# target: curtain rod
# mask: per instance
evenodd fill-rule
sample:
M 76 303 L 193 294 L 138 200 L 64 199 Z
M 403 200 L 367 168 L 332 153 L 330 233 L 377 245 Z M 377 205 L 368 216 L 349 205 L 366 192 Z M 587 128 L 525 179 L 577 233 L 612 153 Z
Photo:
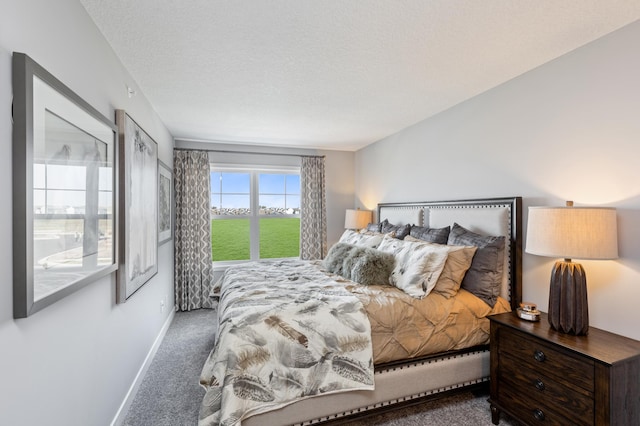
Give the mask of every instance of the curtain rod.
M 215 149 L 202 149 L 180 148 L 175 148 L 174 146 L 174 150 L 185 151 L 197 151 L 214 152 L 223 153 L 238 154 L 261 155 L 286 156 L 299 157 L 325 158 L 325 155 L 311 155 L 295 154 L 281 153 L 283 154 L 266 152 L 244 151 L 225 150 Z

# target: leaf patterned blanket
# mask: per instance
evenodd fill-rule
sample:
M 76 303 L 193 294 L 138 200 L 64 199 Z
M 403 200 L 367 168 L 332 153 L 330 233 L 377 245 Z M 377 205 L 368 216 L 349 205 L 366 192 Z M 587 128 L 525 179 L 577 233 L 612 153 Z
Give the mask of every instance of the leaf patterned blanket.
M 314 267 L 312 263 L 298 260 L 284 260 L 268 262 L 252 262 L 229 268 L 222 277 L 218 313 L 219 326 L 215 345 L 202 370 L 200 382 L 206 389 L 199 416 L 199 426 L 222 425 L 226 426 L 237 425 L 244 418 L 284 406 L 298 399 L 316 395 L 354 390 L 370 390 L 374 389 L 372 349 L 370 324 L 360 300 L 338 283 Z

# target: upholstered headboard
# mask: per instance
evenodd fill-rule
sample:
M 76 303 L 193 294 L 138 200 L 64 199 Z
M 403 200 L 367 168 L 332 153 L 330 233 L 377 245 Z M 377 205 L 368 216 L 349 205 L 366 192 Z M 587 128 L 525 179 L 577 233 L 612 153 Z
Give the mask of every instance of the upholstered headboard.
M 522 197 L 513 197 L 511 198 L 500 198 L 448 201 L 393 203 L 382 203 L 378 205 L 377 217 L 379 221 L 387 220 L 394 225 L 408 224 L 438 228 L 452 225 L 456 223 L 478 234 L 490 236 L 505 236 L 506 244 L 503 281 L 502 280 L 501 296 L 510 301 L 512 309 L 517 308 L 522 299 L 522 242 L 521 238 L 522 218 Z

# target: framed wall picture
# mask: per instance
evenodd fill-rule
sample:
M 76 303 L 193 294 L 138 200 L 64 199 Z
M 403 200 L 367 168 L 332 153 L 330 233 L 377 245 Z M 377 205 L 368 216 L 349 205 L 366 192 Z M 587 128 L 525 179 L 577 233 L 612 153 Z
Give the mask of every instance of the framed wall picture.
M 15 52 L 13 56 L 13 242 L 13 284 L 14 318 L 25 318 L 90 283 L 117 270 L 117 232 L 118 198 L 116 182 L 117 172 L 117 147 L 115 125 L 57 79 L 25 54 Z
M 161 161 L 158 161 L 158 246 L 171 240 L 173 236 L 173 178 L 171 169 Z
M 124 110 L 116 110 L 116 121 L 119 139 L 120 215 L 120 234 L 121 248 L 117 280 L 116 298 L 118 303 L 123 303 L 152 277 L 157 273 L 158 267 L 157 259 L 158 231 L 158 145 Z

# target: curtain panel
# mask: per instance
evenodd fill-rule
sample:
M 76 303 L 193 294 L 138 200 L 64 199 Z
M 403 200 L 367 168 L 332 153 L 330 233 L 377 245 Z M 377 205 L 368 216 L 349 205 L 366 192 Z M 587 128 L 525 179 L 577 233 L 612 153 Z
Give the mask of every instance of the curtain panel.
M 325 164 L 323 157 L 302 157 L 301 162 L 301 219 L 300 242 L 300 257 L 304 260 L 310 260 L 323 259 L 327 253 L 326 199 L 325 192 Z
M 201 308 L 212 308 L 216 305 L 209 296 L 213 285 L 211 250 L 210 213 L 210 166 L 207 152 L 174 150 L 174 177 L 176 212 L 174 238 L 174 269 L 175 307 L 176 311 L 188 311 Z

